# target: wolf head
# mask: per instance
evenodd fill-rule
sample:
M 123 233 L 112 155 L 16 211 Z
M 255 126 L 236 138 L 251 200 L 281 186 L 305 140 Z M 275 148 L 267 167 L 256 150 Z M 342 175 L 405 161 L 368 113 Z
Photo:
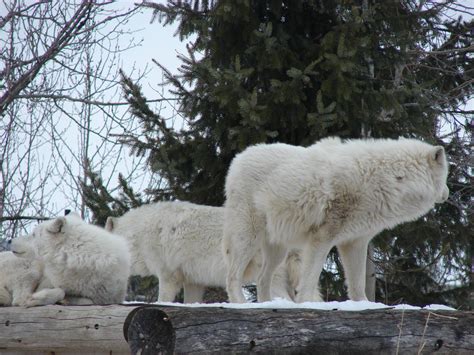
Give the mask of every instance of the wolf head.
M 68 234 L 64 231 L 71 225 L 76 224 L 82 221 L 79 215 L 72 213 L 65 217 L 60 217 L 43 222 L 34 228 L 32 232 L 26 236 L 22 236 L 14 239 L 11 244 L 11 251 L 16 255 L 20 257 L 30 258 L 40 254 L 39 250 L 41 245 L 48 245 L 52 247 L 61 244 Z
M 443 146 L 433 146 L 414 139 L 401 139 L 399 140 L 389 140 L 375 141 L 370 150 L 363 153 L 363 159 L 358 164 L 362 167 L 365 186 L 381 214 L 394 218 L 398 223 L 415 219 L 423 215 L 433 208 L 435 204 L 445 202 L 450 194 L 446 183 L 448 172 L 448 166 L 445 152 Z M 369 140 L 366 144 L 370 144 Z

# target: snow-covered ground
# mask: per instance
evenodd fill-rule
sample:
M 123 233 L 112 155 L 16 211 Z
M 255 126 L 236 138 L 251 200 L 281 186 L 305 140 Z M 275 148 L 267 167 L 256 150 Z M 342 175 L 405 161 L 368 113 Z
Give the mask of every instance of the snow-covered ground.
M 188 307 L 218 307 L 238 309 L 255 309 L 259 308 L 270 309 L 306 309 L 327 310 L 358 311 L 376 309 L 387 309 L 410 310 L 419 310 L 423 309 L 428 310 L 455 310 L 455 309 L 444 305 L 434 304 L 423 307 L 414 306 L 405 304 L 401 304 L 392 306 L 386 305 L 382 303 L 365 301 L 349 301 L 351 300 L 340 302 L 335 301 L 329 302 L 312 302 L 296 303 L 283 299 L 276 299 L 270 302 L 256 303 L 245 303 L 241 304 L 237 303 L 209 303 L 211 304 L 197 303 L 187 304 L 168 302 L 159 302 L 153 303 L 154 305 Z M 132 304 L 137 302 L 127 302 L 127 304 Z

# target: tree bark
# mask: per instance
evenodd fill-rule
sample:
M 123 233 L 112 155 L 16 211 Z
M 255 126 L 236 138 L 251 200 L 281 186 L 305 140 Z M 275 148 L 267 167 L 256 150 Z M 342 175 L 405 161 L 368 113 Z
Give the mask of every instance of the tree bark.
M 124 332 L 133 354 L 209 353 L 213 352 L 238 354 L 252 352 L 278 354 L 401 354 L 433 353 L 437 352 L 441 354 L 474 354 L 474 312 L 416 310 L 412 311 L 393 310 L 343 311 L 329 311 L 298 309 L 245 309 L 197 308 L 146 306 L 134 309 L 127 318 L 124 327 Z

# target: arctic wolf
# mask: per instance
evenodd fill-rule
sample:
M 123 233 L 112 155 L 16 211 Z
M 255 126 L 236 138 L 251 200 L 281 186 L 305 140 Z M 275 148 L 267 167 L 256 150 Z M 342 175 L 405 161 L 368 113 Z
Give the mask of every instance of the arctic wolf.
M 307 148 L 283 144 L 263 144 L 250 147 L 235 157 L 230 166 L 225 184 L 224 243 L 225 253 L 229 267 L 226 281 L 229 297 L 232 302 L 245 302 L 241 289 L 245 270 L 257 251 L 262 249 L 263 265 L 257 279 L 258 301 L 269 301 L 273 272 L 282 263 L 289 249 L 299 248 L 303 250 L 300 282 L 297 288 L 297 301 L 320 301 L 318 285 L 319 276 L 328 253 L 333 246 L 337 246 L 345 272 L 349 296 L 353 300 L 366 300 L 365 289 L 365 266 L 368 242 L 376 235 L 383 230 L 405 222 L 414 220 L 427 213 L 437 203 L 442 203 L 448 198 L 449 192 L 446 183 L 448 168 L 444 149 L 440 146 L 433 146 L 415 139 L 378 139 L 341 141 L 337 138 L 327 138 Z

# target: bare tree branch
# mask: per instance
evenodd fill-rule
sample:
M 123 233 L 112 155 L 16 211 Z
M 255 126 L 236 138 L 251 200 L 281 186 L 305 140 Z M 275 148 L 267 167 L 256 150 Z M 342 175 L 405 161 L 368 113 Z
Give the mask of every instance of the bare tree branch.
M 106 174 L 108 182 L 115 181 L 118 172 L 135 176 L 142 173 L 137 167 L 142 158 L 131 158 L 124 169 L 123 161 L 126 154 L 119 142 L 110 133 L 115 130 L 133 131 L 136 124 L 129 115 L 128 103 L 121 101 L 120 77 L 118 71 L 121 64 L 120 55 L 136 45 L 132 31 L 122 27 L 137 13 L 136 8 L 121 7 L 113 0 L 81 0 L 49 1 L 3 0 L 8 12 L 0 20 L 0 116 L 0 219 L 0 239 L 12 237 L 28 231 L 32 219 L 9 217 L 14 216 L 55 216 L 66 206 L 85 213 L 79 180 L 84 178 L 83 172 L 85 160 L 89 159 L 93 168 Z M 150 71 L 146 68 L 133 69 L 131 75 L 138 80 Z M 150 104 L 163 102 L 165 98 L 149 100 Z
M 49 46 L 45 53 L 38 57 L 30 69 L 18 78 L 9 84 L 7 90 L 0 98 L 0 116 L 5 111 L 8 106 L 23 89 L 31 83 L 44 65 L 61 51 L 73 38 L 75 33 L 77 33 L 84 25 L 88 18 L 90 10 L 94 3 L 93 1 L 83 0 L 74 14 L 57 35 L 53 42 Z
M 18 215 L 16 216 L 4 216 L 0 217 L 0 223 L 7 221 L 12 221 L 27 220 L 31 220 L 42 221 L 49 220 L 52 218 L 40 216 L 24 216 Z
M 101 106 L 127 106 L 130 104 L 124 101 L 120 102 L 109 102 L 94 100 L 90 100 L 83 98 L 79 98 L 73 97 L 69 95 L 43 94 L 26 94 L 24 95 L 20 94 L 16 96 L 19 99 L 37 99 L 64 100 L 72 102 L 76 102 L 81 103 L 88 105 Z M 146 102 L 149 103 L 153 103 L 165 101 L 176 101 L 179 99 L 173 98 L 161 98 L 159 99 L 147 99 Z

